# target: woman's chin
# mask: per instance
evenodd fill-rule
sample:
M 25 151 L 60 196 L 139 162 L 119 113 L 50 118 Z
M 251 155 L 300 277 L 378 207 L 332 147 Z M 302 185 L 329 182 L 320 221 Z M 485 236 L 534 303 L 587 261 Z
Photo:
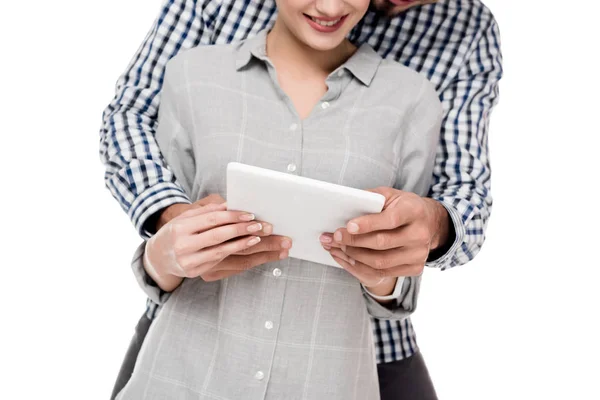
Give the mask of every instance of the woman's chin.
M 329 38 L 327 39 L 309 39 L 304 41 L 305 45 L 317 51 L 322 51 L 322 52 L 334 50 L 340 46 L 344 40 L 344 37 L 338 39 Z

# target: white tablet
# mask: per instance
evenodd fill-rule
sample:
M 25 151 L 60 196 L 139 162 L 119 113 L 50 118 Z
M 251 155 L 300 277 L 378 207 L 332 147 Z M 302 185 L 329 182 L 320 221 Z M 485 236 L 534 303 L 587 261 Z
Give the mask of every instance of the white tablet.
M 229 210 L 240 210 L 254 213 L 257 219 L 271 223 L 274 234 L 291 237 L 293 245 L 289 253 L 290 257 L 296 258 L 337 267 L 339 266 L 327 251 L 323 249 L 319 239 L 320 235 L 325 232 L 333 232 L 339 228 L 345 227 L 348 221 L 359 216 L 381 212 L 386 198 L 379 194 L 290 174 L 233 162 L 227 165 L 227 202 Z

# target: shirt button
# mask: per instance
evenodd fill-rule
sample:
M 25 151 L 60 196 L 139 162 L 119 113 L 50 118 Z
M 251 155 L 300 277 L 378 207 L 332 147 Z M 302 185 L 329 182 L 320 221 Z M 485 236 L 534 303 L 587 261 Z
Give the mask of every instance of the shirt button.
M 287 166 L 288 173 L 289 172 L 295 172 L 297 168 L 297 166 L 293 163 L 292 163 Z
M 344 71 L 343 70 L 339 70 L 337 73 L 338 76 L 340 77 L 344 75 Z
M 280 277 L 282 275 L 282 271 L 278 268 L 275 268 L 273 271 L 273 275 L 276 277 Z
M 291 124 L 289 129 L 292 131 L 295 131 L 298 127 L 299 126 L 295 123 Z
M 265 324 L 265 328 L 269 330 L 271 330 L 273 327 L 273 322 L 271 321 L 266 321 Z
M 326 109 L 330 106 L 329 102 L 325 101 L 326 102 L 322 102 L 321 105 L 322 109 Z
M 256 371 L 255 377 L 257 380 L 261 380 L 264 379 L 264 373 L 262 371 L 258 371 L 257 373 Z

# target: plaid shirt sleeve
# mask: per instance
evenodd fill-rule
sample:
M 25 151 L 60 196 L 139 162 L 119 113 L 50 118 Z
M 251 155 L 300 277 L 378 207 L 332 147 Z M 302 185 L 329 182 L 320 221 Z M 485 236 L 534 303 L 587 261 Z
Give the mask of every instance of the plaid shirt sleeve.
M 493 17 L 453 81 L 441 91 L 440 98 L 446 114 L 442 123 L 441 139 L 436 158 L 433 183 L 430 192 L 430 197 L 442 203 L 448 211 L 455 229 L 455 240 L 447 252 L 436 259 L 427 263 L 427 266 L 445 269 L 464 264 L 473 259 L 482 247 L 485 237 L 485 231 L 492 207 L 492 199 L 490 191 L 490 181 L 491 173 L 488 152 L 488 130 L 490 113 L 498 101 L 498 84 L 503 74 L 499 31 Z
M 103 119 L 100 131 L 100 157 L 105 166 L 105 185 L 126 212 L 142 237 L 147 239 L 152 233 L 145 224 L 153 214 L 174 203 L 190 203 L 189 199 L 164 161 L 154 137 L 161 91 L 167 61 L 183 49 L 210 42 L 212 18 L 211 12 L 197 1 L 181 0 L 169 0 L 164 2 L 161 12 L 142 44 L 117 82 L 115 96 L 103 113 Z

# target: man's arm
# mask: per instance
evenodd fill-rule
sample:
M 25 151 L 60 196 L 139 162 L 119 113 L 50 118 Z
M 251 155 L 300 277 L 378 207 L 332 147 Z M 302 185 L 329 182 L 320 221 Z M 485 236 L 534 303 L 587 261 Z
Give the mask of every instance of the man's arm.
M 498 85 L 503 73 L 499 31 L 495 21 L 492 17 L 489 24 L 484 31 L 452 83 L 441 92 L 440 99 L 446 113 L 442 123 L 441 138 L 433 174 L 433 182 L 429 196 L 446 207 L 451 221 L 449 236 L 450 240 L 431 253 L 427 265 L 444 269 L 464 264 L 473 259 L 482 247 L 485 237 L 485 231 L 492 207 L 492 199 L 490 191 L 490 166 L 488 152 L 489 117 L 498 100 Z
M 189 199 L 164 161 L 155 139 L 159 104 L 166 63 L 182 49 L 194 47 L 200 44 L 208 44 L 210 39 L 210 30 L 205 26 L 201 8 L 196 0 L 175 0 L 165 2 L 160 14 L 127 68 L 117 81 L 115 96 L 103 113 L 103 121 L 100 133 L 100 157 L 106 168 L 105 183 L 112 194 L 126 212 L 142 237 L 147 238 L 155 231 L 155 225 L 158 216 L 157 212 L 177 203 L 190 203 Z
M 359 217 L 348 222 L 346 228 L 338 229 L 334 235 L 324 234 L 321 238 L 323 245 L 342 266 L 364 283 L 366 279 L 375 281 L 391 277 L 418 277 L 404 280 L 403 286 L 413 283 L 413 296 L 403 294 L 397 299 L 408 313 L 416 306 L 419 278 L 425 265 L 439 267 L 443 269 L 466 263 L 475 256 L 483 244 L 485 229 L 491 208 L 490 183 L 490 171 L 487 146 L 488 117 L 498 98 L 498 83 L 502 75 L 501 58 L 497 28 L 492 20 L 453 83 L 440 96 L 447 113 L 442 122 L 440 146 L 437 153 L 429 199 L 391 188 L 374 189 L 387 197 L 383 213 Z M 386 311 L 382 316 L 390 320 L 401 315 L 402 308 L 392 313 Z M 375 312 L 383 309 L 375 305 Z M 367 301 L 375 302 L 367 296 Z

